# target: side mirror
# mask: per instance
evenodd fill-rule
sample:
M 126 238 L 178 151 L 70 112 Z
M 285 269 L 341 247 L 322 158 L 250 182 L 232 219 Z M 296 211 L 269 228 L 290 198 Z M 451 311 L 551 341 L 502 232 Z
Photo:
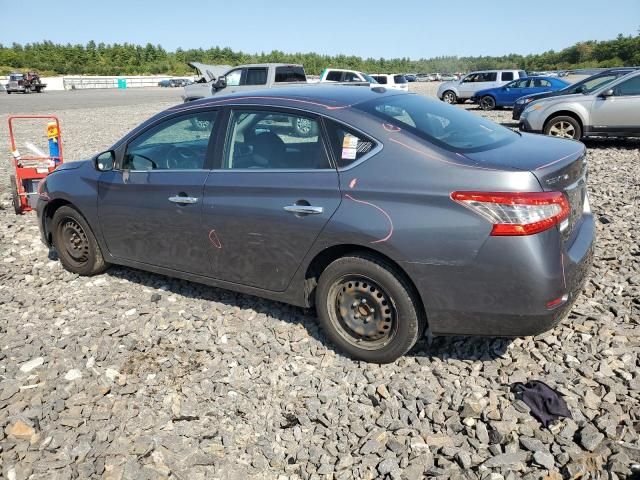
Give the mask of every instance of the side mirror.
M 599 95 L 604 98 L 614 96 L 614 90 L 612 89 L 608 89 L 604 91 Z
M 220 90 L 226 88 L 227 84 L 226 83 L 226 79 L 225 77 L 221 77 L 215 82 L 214 87 L 216 90 Z
M 96 156 L 94 160 L 94 167 L 99 171 L 104 172 L 113 170 L 115 162 L 115 155 L 114 151 L 110 150 L 102 153 Z

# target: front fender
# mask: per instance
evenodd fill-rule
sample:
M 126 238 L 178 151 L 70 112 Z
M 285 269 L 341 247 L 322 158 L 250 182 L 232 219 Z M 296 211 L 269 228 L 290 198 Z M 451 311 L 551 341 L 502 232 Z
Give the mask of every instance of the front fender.
M 570 108 L 567 108 L 561 104 L 551 106 L 544 110 L 544 125 L 551 118 L 556 116 L 568 114 L 572 114 L 578 116 L 583 127 L 589 124 L 589 112 L 587 106 L 580 104 L 575 105 Z

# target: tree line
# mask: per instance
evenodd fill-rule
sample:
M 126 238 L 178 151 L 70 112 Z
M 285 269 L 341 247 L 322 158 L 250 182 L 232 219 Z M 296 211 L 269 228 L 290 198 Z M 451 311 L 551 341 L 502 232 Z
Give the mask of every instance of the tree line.
M 426 59 L 412 60 L 406 57 L 389 59 L 362 58 L 357 56 L 337 55 L 333 56 L 314 53 L 287 53 L 275 50 L 268 53 L 252 54 L 218 47 L 168 51 L 158 45 L 108 44 L 91 41 L 85 45 L 59 44 L 48 41 L 24 44 L 14 43 L 10 46 L 0 44 L 0 74 L 5 75 L 12 71 L 37 70 L 43 75 L 74 74 L 109 75 L 140 75 L 149 74 L 184 75 L 193 73 L 187 62 L 194 61 L 210 64 L 240 65 L 238 64 L 277 62 L 303 64 L 308 74 L 319 74 L 325 67 L 346 68 L 369 72 L 415 72 L 419 73 L 440 72 L 463 72 L 482 69 L 517 68 L 530 71 L 541 70 L 566 70 L 584 68 L 640 65 L 640 32 L 634 36 L 618 35 L 617 39 L 602 41 L 583 41 L 557 52 L 552 50 L 543 53 L 526 55 L 512 54 L 500 56 L 443 56 Z

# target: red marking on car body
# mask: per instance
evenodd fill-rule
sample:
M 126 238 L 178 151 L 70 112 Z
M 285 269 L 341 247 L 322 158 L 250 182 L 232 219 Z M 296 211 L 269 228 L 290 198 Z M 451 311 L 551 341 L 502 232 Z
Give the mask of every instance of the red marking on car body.
M 393 133 L 401 131 L 401 128 L 397 126 L 387 123 L 382 123 L 383 128 L 387 131 Z
M 345 194 L 345 197 L 355 202 L 373 207 L 384 215 L 389 223 L 389 231 L 387 235 L 381 239 L 370 242 L 371 244 L 377 243 L 381 243 L 386 241 L 390 239 L 393 233 L 394 228 L 392 220 L 389 214 L 385 210 L 378 206 L 374 204 L 369 202 L 356 199 L 349 194 Z
M 354 178 L 350 181 L 349 186 L 351 189 L 355 188 L 358 179 L 356 178 Z
M 216 230 L 211 230 L 208 235 L 209 239 L 213 246 L 219 249 L 223 248 L 222 247 L 221 243 L 215 231 Z

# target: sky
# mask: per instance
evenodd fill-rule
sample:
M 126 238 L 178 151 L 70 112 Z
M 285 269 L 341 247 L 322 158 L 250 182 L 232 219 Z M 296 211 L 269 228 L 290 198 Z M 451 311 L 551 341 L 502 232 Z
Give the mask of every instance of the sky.
M 59 43 L 85 43 L 91 40 L 108 43 L 160 44 L 167 50 L 219 46 L 250 53 L 277 50 L 288 52 L 313 52 L 332 55 L 340 54 L 379 58 L 407 57 L 414 59 L 448 55 L 466 56 L 540 53 L 552 49 L 557 51 L 583 40 L 603 40 L 615 38 L 618 34 L 635 35 L 640 28 L 640 0 L 579 0 L 538 0 L 534 2 L 507 0 L 367 0 L 261 0 L 137 0 L 104 2 L 92 0 L 30 0 L 28 10 L 20 0 L 0 0 L 3 21 L 0 30 L 0 43 L 7 45 L 47 40 Z

